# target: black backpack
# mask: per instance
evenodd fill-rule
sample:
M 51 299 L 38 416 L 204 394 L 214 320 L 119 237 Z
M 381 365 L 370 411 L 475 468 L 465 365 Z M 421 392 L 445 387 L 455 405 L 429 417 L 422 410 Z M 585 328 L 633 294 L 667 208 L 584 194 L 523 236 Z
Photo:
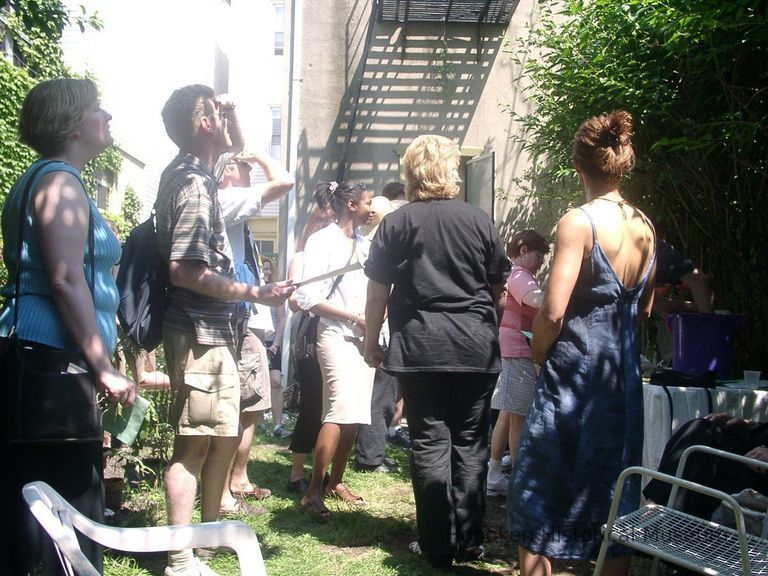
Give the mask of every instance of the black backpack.
M 150 352 L 162 342 L 162 331 L 163 317 L 167 306 L 168 280 L 168 268 L 158 249 L 153 211 L 149 219 L 132 230 L 123 246 L 121 260 L 116 282 L 120 297 L 117 315 L 121 329 L 135 344 Z

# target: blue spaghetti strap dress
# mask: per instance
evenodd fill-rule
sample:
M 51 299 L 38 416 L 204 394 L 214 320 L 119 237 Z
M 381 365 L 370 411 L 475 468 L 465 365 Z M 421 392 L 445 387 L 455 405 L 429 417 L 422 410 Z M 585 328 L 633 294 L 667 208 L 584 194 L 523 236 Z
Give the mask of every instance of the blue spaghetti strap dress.
M 640 464 L 643 438 L 642 387 L 639 354 L 638 301 L 647 283 L 655 258 L 654 254 L 641 282 L 630 290 L 625 289 L 599 244 L 594 223 L 585 210 L 591 224 L 594 246 L 589 258 L 584 260 L 564 317 L 562 329 L 541 370 L 533 405 L 527 416 L 509 486 L 508 499 L 508 523 L 512 540 L 534 553 L 561 559 L 585 559 L 597 556 L 601 539 L 600 528 L 606 521 L 618 476 L 625 467 Z M 640 479 L 635 476 L 626 486 L 620 505 L 620 515 L 639 507 Z M 628 549 L 614 545 L 609 551 L 612 556 L 627 555 Z

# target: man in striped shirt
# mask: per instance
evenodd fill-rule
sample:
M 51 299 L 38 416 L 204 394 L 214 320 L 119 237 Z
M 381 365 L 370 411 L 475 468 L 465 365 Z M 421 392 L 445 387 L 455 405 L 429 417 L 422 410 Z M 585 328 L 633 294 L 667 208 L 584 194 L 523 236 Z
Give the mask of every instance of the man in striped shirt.
M 164 318 L 163 341 L 174 400 L 172 415 L 176 429 L 173 455 L 165 478 L 169 525 L 191 524 L 198 475 L 201 479 L 201 522 L 216 521 L 227 472 L 237 445 L 240 391 L 235 349 L 238 301 L 260 302 L 268 305 L 281 304 L 295 288 L 284 283 L 255 286 L 236 282 L 232 256 L 217 196 L 217 184 L 212 172 L 216 160 L 225 151 L 242 149 L 242 138 L 234 118 L 235 106 L 230 100 L 215 97 L 213 90 L 203 85 L 190 85 L 174 91 L 162 110 L 166 132 L 181 151 L 161 175 L 156 208 L 157 235 L 160 250 L 168 260 L 170 284 L 169 304 Z M 188 550 L 170 552 L 166 576 L 208 576 L 212 571 Z

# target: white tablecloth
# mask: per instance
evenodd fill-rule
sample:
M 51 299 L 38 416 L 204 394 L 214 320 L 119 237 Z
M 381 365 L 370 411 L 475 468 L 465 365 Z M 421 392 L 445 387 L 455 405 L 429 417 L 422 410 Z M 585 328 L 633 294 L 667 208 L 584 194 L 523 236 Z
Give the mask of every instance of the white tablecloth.
M 737 416 L 758 421 L 768 421 L 768 391 L 756 390 L 740 390 L 720 387 L 710 390 L 701 388 L 667 387 L 672 399 L 672 409 L 668 397 L 662 386 L 643 384 L 644 404 L 644 428 L 643 467 L 657 469 L 665 446 L 670 437 L 681 425 L 693 419 L 702 417 L 710 412 L 708 398 L 711 394 L 712 412 L 727 412 Z

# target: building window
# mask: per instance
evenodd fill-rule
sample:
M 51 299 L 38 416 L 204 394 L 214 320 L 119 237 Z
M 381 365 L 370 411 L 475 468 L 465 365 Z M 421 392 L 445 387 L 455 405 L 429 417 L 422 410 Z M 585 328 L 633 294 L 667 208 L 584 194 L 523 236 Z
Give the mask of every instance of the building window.
M 276 3 L 274 6 L 274 55 L 283 55 L 284 51 L 284 22 L 285 6 L 281 2 L 280 4 Z
M 253 243 L 255 243 L 258 249 L 259 253 L 264 257 L 269 257 L 275 255 L 275 242 L 272 240 L 257 240 Z
M 271 107 L 272 125 L 271 129 L 270 150 L 270 156 L 277 160 L 281 160 L 282 113 L 280 107 Z

